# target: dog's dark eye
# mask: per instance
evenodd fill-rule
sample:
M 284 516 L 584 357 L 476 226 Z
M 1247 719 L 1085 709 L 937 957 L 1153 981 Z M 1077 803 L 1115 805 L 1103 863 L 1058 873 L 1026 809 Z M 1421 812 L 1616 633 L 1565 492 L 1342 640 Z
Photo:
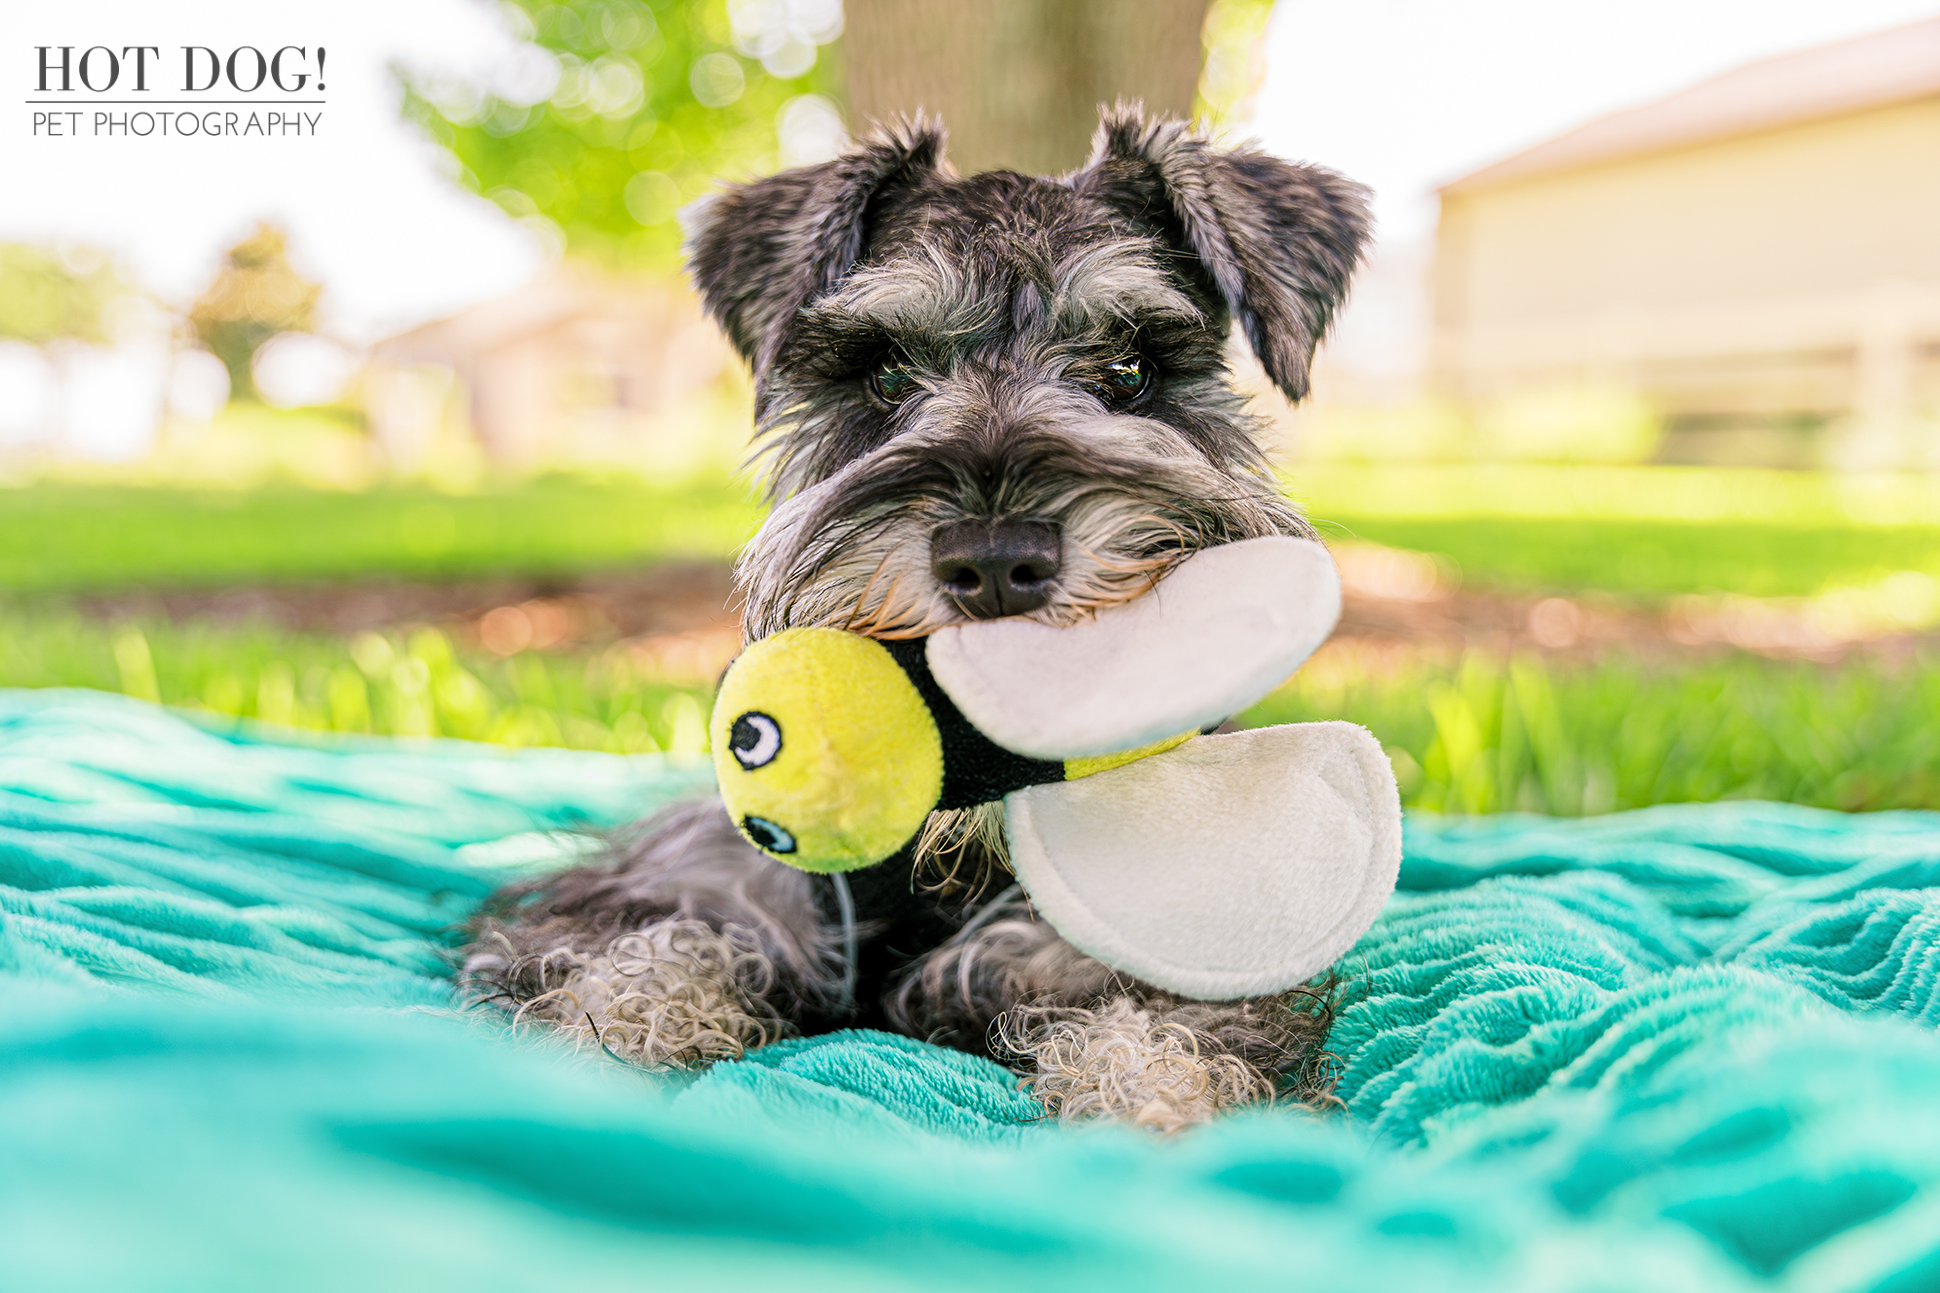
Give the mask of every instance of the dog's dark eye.
M 897 404 L 910 396 L 917 388 L 917 382 L 908 365 L 899 359 L 891 357 L 880 361 L 870 374 L 870 387 L 877 397 L 890 404 Z
M 1150 366 L 1142 358 L 1127 358 L 1113 361 L 1105 366 L 1101 379 L 1098 384 L 1105 398 L 1113 402 L 1126 402 L 1143 393 L 1149 385 L 1151 373 Z

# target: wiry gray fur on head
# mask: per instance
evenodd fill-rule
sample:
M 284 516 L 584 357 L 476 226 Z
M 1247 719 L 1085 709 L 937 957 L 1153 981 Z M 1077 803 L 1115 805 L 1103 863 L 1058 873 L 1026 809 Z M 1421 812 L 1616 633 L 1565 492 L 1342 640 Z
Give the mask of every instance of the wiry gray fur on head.
M 937 526 L 966 517 L 1055 518 L 1063 529 L 1063 557 L 1055 598 L 1034 617 L 1063 624 L 1103 605 L 1136 597 L 1177 557 L 1203 546 L 1275 533 L 1311 533 L 1292 507 L 1249 473 L 1236 477 L 1209 463 L 1161 422 L 1095 418 L 1091 422 L 1016 429 L 1001 437 L 911 433 L 779 504 L 742 559 L 740 574 L 747 596 L 745 629 L 752 639 L 795 625 L 832 625 L 889 637 L 924 635 L 964 617 L 930 572 L 929 536 Z
M 837 624 L 883 635 L 924 634 L 963 616 L 930 572 L 926 541 L 935 528 L 960 519 L 1053 521 L 1063 529 L 1062 572 L 1038 618 L 1057 623 L 1145 591 L 1154 572 L 1201 545 L 1308 529 L 1271 480 L 1252 419 L 1230 385 L 1223 344 L 1233 317 L 1245 327 L 1269 375 L 1291 395 L 1305 393 L 1308 360 L 1344 290 L 1367 229 L 1361 190 L 1327 171 L 1215 148 L 1177 122 L 1150 123 L 1123 109 L 1105 117 L 1094 160 L 1062 180 L 1002 172 L 958 179 L 942 163 L 940 129 L 909 124 L 867 142 L 847 157 L 731 189 L 695 213 L 689 252 L 705 302 L 755 368 L 759 430 L 776 510 L 742 563 L 751 637 L 791 625 Z M 1108 364 L 1134 357 L 1156 371 L 1150 392 L 1116 403 L 1101 390 Z M 888 355 L 909 366 L 918 390 L 895 406 L 871 395 L 869 372 Z

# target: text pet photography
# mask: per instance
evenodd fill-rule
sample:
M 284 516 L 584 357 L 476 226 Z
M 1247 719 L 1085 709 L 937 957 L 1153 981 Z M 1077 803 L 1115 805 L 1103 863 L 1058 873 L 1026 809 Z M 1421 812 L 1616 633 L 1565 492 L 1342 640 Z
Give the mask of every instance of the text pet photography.
M 46 138 L 107 137 L 281 137 L 317 135 L 324 114 L 301 109 L 322 106 L 323 99 L 289 97 L 325 91 L 326 49 L 288 44 L 268 52 L 246 44 L 224 53 L 204 45 L 181 45 L 180 84 L 168 83 L 167 70 L 176 63 L 154 45 L 97 46 L 34 46 L 36 61 L 35 94 L 25 102 L 32 108 L 31 134 Z M 159 91 L 194 97 L 172 98 L 151 97 Z

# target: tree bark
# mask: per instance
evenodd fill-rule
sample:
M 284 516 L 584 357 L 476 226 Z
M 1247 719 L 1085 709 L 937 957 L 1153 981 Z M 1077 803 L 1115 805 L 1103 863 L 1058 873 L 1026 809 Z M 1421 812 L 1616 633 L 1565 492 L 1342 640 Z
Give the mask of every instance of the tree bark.
M 964 174 L 1002 167 L 1033 174 L 1060 173 L 1083 163 L 1101 107 L 1122 99 L 1142 101 L 1150 115 L 1189 116 L 1202 62 L 1201 32 L 1210 0 L 847 0 L 845 40 L 852 132 L 919 110 L 942 116 L 950 132 L 949 157 Z

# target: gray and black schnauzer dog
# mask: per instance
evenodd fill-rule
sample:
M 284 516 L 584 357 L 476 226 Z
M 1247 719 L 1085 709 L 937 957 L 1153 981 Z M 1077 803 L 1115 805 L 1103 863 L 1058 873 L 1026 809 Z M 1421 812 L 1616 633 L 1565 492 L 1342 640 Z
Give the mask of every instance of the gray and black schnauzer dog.
M 752 367 L 773 512 L 738 564 L 749 641 L 791 626 L 839 626 L 887 638 L 917 637 L 966 619 L 1021 615 L 1060 626 L 1145 592 L 1169 565 L 1204 545 L 1312 530 L 1276 487 L 1224 355 L 1236 319 L 1270 380 L 1294 401 L 1307 393 L 1310 358 L 1344 295 L 1369 231 L 1365 190 L 1328 170 L 1216 146 L 1183 126 L 1122 108 L 1104 115 L 1090 161 L 1063 178 L 952 172 L 936 125 L 905 123 L 835 159 L 727 189 L 690 215 L 689 266 L 708 309 Z M 1251 1100 L 1327 1098 L 1331 981 L 1278 997 L 1219 1003 L 1184 1000 L 1082 955 L 1034 913 L 1007 872 L 1000 803 L 939 810 L 906 855 L 837 882 L 775 863 L 742 841 L 718 799 L 678 806 L 623 833 L 602 860 L 502 892 L 478 923 L 464 966 L 475 991 L 644 1066 L 698 1066 L 786 1036 L 872 1026 L 987 1054 L 1012 1067 L 1054 1116 L 1113 1116 L 1169 1130 Z

